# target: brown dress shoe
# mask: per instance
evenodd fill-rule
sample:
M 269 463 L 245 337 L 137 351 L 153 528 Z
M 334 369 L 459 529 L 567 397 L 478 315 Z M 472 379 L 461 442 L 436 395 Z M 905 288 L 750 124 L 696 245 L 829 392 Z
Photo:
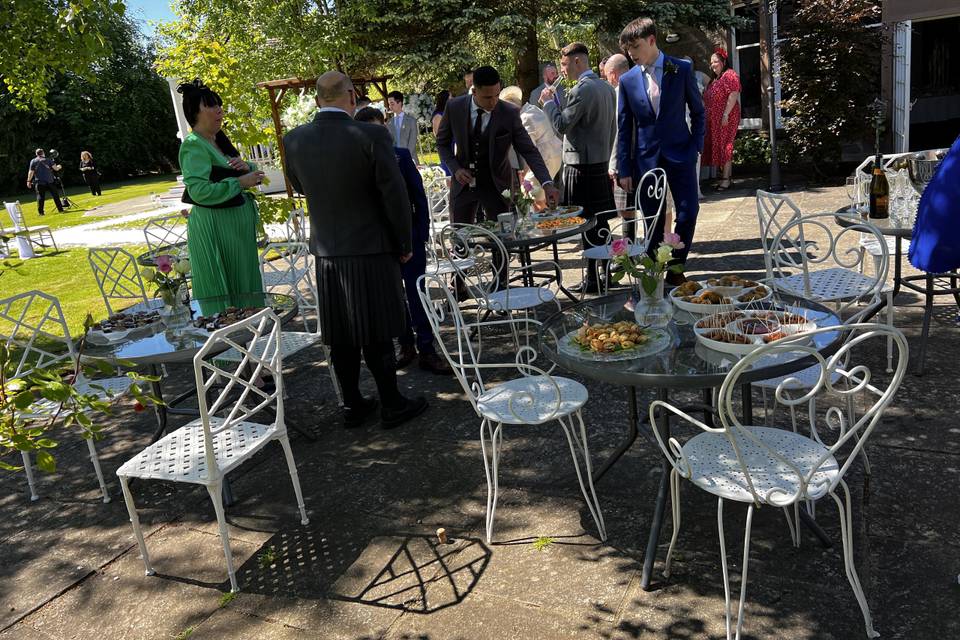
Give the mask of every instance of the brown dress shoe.
M 420 369 L 439 375 L 452 375 L 453 371 L 446 359 L 440 356 L 436 353 L 429 353 L 425 354 L 421 353 L 419 357 L 419 365 Z
M 405 368 L 411 364 L 417 356 L 417 352 L 414 346 L 411 345 L 407 346 L 402 346 L 399 353 L 396 358 L 396 367 L 398 371 Z

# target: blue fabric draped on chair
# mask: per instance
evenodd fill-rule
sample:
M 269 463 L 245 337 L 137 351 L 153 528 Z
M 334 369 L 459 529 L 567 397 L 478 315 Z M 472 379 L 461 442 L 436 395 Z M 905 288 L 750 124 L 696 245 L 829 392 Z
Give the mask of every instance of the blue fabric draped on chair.
M 916 268 L 928 273 L 941 273 L 953 271 L 960 267 L 960 174 L 960 137 L 958 137 L 936 171 L 935 175 L 924 191 L 920 203 L 909 251 L 909 261 Z

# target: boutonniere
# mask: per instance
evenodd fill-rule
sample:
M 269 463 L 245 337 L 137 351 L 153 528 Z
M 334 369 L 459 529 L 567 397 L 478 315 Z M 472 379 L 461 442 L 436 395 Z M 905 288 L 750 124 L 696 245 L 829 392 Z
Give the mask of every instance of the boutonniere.
M 673 74 L 677 74 L 679 67 L 675 63 L 670 60 L 666 60 L 664 64 L 664 68 L 665 72 Z

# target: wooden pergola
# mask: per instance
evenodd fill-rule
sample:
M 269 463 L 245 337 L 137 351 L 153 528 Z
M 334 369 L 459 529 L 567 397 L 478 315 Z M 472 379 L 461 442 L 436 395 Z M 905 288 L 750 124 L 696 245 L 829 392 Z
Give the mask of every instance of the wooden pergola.
M 280 104 L 289 91 L 296 91 L 315 88 L 316 79 L 287 78 L 283 79 L 260 82 L 256 86 L 267 90 L 270 99 L 271 111 L 282 168 L 286 177 L 286 162 L 283 141 L 284 129 L 280 117 Z M 387 97 L 387 81 L 392 79 L 392 75 L 365 78 L 351 78 L 352 82 L 360 95 L 366 95 L 368 85 L 376 89 L 385 104 Z M 293 197 L 293 191 L 289 180 L 285 180 L 288 197 Z

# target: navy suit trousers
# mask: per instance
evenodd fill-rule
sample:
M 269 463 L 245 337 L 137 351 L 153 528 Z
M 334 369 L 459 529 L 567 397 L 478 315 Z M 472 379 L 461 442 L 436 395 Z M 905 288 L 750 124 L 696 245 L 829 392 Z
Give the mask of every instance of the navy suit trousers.
M 699 209 L 698 190 L 698 180 L 696 162 L 674 162 L 660 156 L 656 165 L 665 170 L 668 186 L 674 202 L 675 215 L 674 220 L 674 232 L 678 234 L 685 245 L 683 249 L 674 253 L 676 261 L 685 262 L 693 241 Z M 654 228 L 648 252 L 652 254 L 662 242 L 666 217 L 665 209 Z M 652 211 L 653 207 L 646 201 L 646 194 L 641 193 L 641 206 L 644 211 Z M 631 193 L 627 202 L 634 202 L 635 193 Z

